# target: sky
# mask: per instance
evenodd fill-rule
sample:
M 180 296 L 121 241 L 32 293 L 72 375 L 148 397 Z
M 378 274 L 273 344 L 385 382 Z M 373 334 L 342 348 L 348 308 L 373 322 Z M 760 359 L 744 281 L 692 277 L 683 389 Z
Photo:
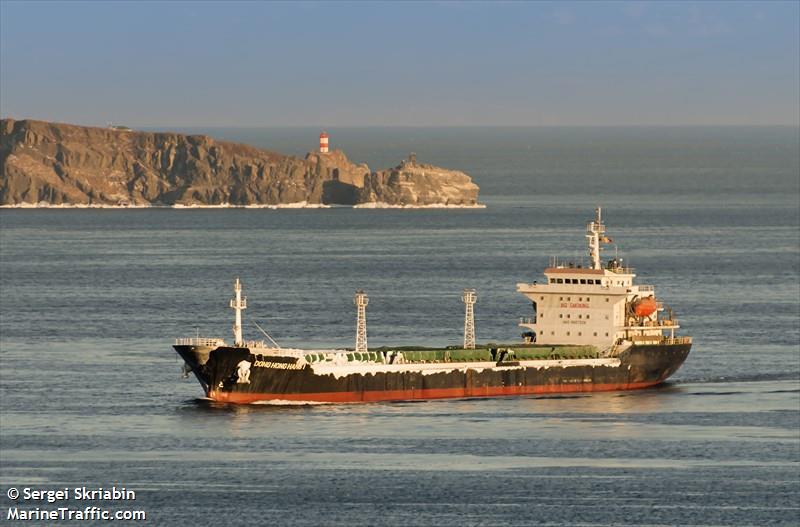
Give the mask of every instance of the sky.
M 800 125 L 800 2 L 354 2 L 67 2 L 23 2 L 0 0 L 0 115 L 94 125 L 114 123 L 136 126 L 593 126 L 620 125 Z

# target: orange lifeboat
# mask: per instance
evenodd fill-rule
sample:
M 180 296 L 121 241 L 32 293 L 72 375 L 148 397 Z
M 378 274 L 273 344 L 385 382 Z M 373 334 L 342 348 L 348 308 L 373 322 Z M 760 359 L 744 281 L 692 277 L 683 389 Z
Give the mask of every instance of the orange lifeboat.
M 654 297 L 650 296 L 651 297 L 642 298 L 636 301 L 633 306 L 633 311 L 637 317 L 647 317 L 654 313 L 657 309 L 657 303 Z

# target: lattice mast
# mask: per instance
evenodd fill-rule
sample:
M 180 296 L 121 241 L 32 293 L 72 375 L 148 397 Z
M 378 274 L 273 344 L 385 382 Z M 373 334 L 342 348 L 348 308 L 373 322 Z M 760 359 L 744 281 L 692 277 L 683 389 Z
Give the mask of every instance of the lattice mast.
M 237 277 L 234 283 L 235 298 L 230 300 L 230 306 L 235 312 L 235 322 L 233 328 L 235 346 L 243 346 L 244 344 L 242 334 L 242 318 L 241 313 L 247 306 L 246 297 L 241 296 L 242 287 L 239 278 Z
M 474 311 L 474 305 L 478 299 L 474 289 L 465 289 L 462 296 L 462 300 L 465 304 L 464 340 L 463 347 L 465 349 L 475 349 L 475 334 Z
M 366 319 L 366 307 L 368 303 L 368 298 L 366 294 L 363 290 L 358 290 L 355 295 L 354 299 L 354 303 L 357 307 L 356 335 L 355 352 L 367 352 L 368 349 L 367 344 Z

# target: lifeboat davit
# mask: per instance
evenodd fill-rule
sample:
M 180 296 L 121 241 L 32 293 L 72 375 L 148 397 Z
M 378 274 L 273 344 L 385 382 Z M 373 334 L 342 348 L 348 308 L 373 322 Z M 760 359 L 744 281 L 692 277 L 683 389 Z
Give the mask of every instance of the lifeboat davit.
M 657 303 L 654 297 L 650 296 L 651 297 L 642 298 L 636 301 L 633 306 L 633 311 L 637 317 L 647 317 L 654 313 L 658 309 Z

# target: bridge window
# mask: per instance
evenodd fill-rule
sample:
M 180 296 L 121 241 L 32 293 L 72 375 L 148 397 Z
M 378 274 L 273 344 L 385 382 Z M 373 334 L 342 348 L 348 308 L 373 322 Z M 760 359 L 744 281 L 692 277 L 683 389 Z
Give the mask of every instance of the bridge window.
M 588 319 L 590 318 L 590 316 L 588 313 L 585 318 Z
M 597 337 L 597 335 L 598 335 L 596 331 L 595 333 L 594 331 L 593 336 Z
M 580 284 L 584 284 L 585 285 L 586 283 L 586 279 L 580 279 Z
M 560 283 L 559 284 L 563 283 L 563 279 L 559 278 L 557 280 L 556 278 L 556 283 Z
M 559 318 L 563 318 L 563 314 L 559 314 Z
M 568 318 L 571 318 L 571 316 L 572 315 L 568 314 L 567 313 L 566 318 L 570 319 Z

